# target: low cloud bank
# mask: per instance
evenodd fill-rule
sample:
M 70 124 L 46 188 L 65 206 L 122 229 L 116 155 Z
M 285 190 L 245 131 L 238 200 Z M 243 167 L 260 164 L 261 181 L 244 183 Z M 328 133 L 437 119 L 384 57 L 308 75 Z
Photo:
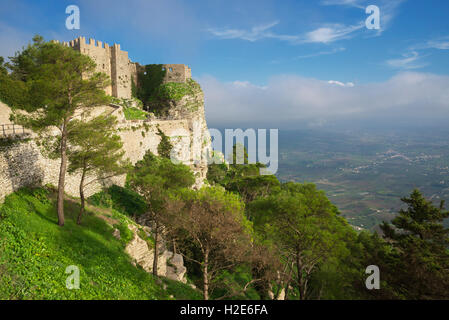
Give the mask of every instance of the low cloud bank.
M 207 119 L 210 127 L 263 127 L 295 129 L 307 126 L 325 126 L 339 123 L 379 125 L 387 123 L 393 124 L 398 123 L 410 126 L 446 122 L 449 118 L 449 76 L 411 72 L 403 72 L 382 83 L 338 85 L 336 81 L 325 81 L 292 75 L 280 75 L 271 78 L 266 86 L 258 86 L 246 81 L 237 81 L 230 83 L 224 83 L 211 76 L 204 76 L 199 79 L 205 93 Z

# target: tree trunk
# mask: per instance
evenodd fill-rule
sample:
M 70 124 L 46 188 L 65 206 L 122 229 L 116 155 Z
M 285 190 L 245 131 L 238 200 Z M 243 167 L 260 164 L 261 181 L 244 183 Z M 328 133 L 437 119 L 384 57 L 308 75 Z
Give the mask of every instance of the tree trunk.
M 296 253 L 297 275 L 297 283 L 299 290 L 300 296 L 300 300 L 305 300 L 306 290 L 305 286 L 304 285 L 302 268 L 300 258 L 300 253 L 299 249 Z
M 208 265 L 209 251 L 210 250 L 206 249 L 204 255 L 203 277 L 203 294 L 204 300 L 209 300 L 209 292 Z
M 58 223 L 59 226 L 64 226 L 65 221 L 64 216 L 64 204 L 65 182 L 65 177 L 67 169 L 67 157 L 66 153 L 67 145 L 67 126 L 66 121 L 64 121 L 61 138 L 61 143 L 60 150 L 61 160 L 59 176 L 58 187 L 57 205 Z
M 285 299 L 283 300 L 289 300 L 288 296 L 289 294 L 290 285 L 290 281 L 287 281 L 285 288 Z
M 80 207 L 80 212 L 78 216 L 77 223 L 79 225 L 81 224 L 81 220 L 85 210 L 85 206 L 84 187 L 84 182 L 86 170 L 83 168 L 81 179 L 79 187 L 80 199 L 81 204 Z
M 303 277 L 303 283 L 302 288 L 303 286 L 303 292 L 304 300 L 307 300 L 308 299 L 307 294 L 308 296 L 308 279 L 309 275 L 307 273 L 307 277 L 304 279 Z
M 300 282 L 299 280 L 299 286 L 300 296 L 300 300 L 306 300 L 305 295 L 306 297 L 306 290 L 304 285 L 301 280 Z
M 158 275 L 158 257 L 159 253 L 158 249 L 159 237 L 159 225 L 157 221 L 155 223 L 154 239 L 155 241 L 154 253 L 153 266 L 153 275 L 157 277 Z

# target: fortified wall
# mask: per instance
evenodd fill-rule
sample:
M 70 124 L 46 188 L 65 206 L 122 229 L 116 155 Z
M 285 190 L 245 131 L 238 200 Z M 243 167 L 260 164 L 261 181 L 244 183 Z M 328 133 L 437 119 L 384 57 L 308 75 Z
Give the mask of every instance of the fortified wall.
M 85 37 L 80 37 L 69 42 L 62 42 L 62 44 L 91 57 L 96 64 L 96 71 L 105 73 L 111 78 L 111 85 L 106 88 L 106 93 L 114 97 L 127 99 L 131 98 L 132 80 L 137 86 L 137 72 L 144 69 L 139 63 L 132 62 L 128 56 L 128 52 L 121 50 L 120 44 L 114 44 L 111 46 L 107 43 L 90 38 L 87 42 Z M 191 78 L 191 69 L 187 66 L 183 64 L 163 64 L 162 67 L 166 73 L 163 82 L 175 82 L 179 83 L 184 82 Z M 59 43 L 56 39 L 54 42 Z
M 165 76 L 163 80 L 165 82 L 185 82 L 189 79 L 191 78 L 191 69 L 187 66 L 183 64 L 165 64 L 162 68 L 166 72 Z
M 128 52 L 122 51 L 119 44 L 113 44 L 111 47 L 108 43 L 104 43 L 90 38 L 88 43 L 85 37 L 80 37 L 69 42 L 63 42 L 62 44 L 73 48 L 81 53 L 89 56 L 96 64 L 96 72 L 102 72 L 109 76 L 112 84 L 105 89 L 106 93 L 114 97 L 131 98 L 131 81 L 136 81 L 137 77 L 137 65 L 129 60 Z M 54 42 L 59 43 L 59 41 L 55 41 Z
M 155 118 L 144 120 L 127 120 L 124 115 L 123 107 L 115 105 L 97 107 L 93 114 L 97 115 L 105 113 L 117 116 L 119 123 L 117 130 L 122 139 L 125 158 L 129 158 L 133 164 L 142 159 L 148 149 L 155 155 L 161 138 L 158 134 L 158 128 L 170 139 L 181 162 L 189 166 L 195 174 L 196 180 L 195 187 L 200 187 L 206 177 L 207 171 L 207 156 L 211 150 L 211 140 L 204 115 L 204 96 L 200 89 L 196 94 L 184 96 L 180 101 L 173 102 L 173 111 L 162 118 Z M 37 146 L 33 139 L 33 134 L 28 133 L 30 139 L 24 141 L 22 136 L 15 137 L 22 139 L 20 143 L 15 143 L 9 146 L 0 146 L 0 204 L 6 195 L 22 187 L 27 186 L 52 184 L 57 186 L 60 161 L 46 158 Z M 114 97 L 127 99 L 131 98 L 131 81 L 137 81 L 137 75 L 140 65 L 129 60 L 127 52 L 120 49 L 120 45 L 116 44 L 112 46 L 92 39 L 87 44 L 84 37 L 79 38 L 63 44 L 91 57 L 97 63 L 97 71 L 104 72 L 112 78 L 112 84 L 104 91 Z M 190 68 L 182 64 L 165 64 L 166 72 L 163 82 L 185 82 L 192 77 Z M 115 184 L 123 185 L 126 177 L 122 176 L 99 183 L 91 183 L 85 192 L 87 197 L 97 192 L 105 185 Z M 66 179 L 66 193 L 78 197 L 80 176 L 67 174 Z M 0 101 L 0 125 L 12 125 L 9 121 L 10 108 Z M 193 103 L 197 108 L 191 109 Z

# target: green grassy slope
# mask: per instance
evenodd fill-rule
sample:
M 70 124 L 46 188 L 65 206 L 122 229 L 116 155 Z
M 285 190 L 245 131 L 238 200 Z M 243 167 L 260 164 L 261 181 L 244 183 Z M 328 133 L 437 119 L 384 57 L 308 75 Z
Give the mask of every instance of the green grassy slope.
M 185 285 L 164 280 L 165 285 L 159 283 L 149 274 L 142 269 L 131 264 L 130 257 L 124 252 L 125 242 L 130 238 L 125 236 L 118 240 L 112 236 L 112 227 L 104 221 L 105 209 L 90 207 L 80 227 L 75 222 L 79 207 L 76 201 L 67 200 L 65 206 L 66 224 L 62 228 L 57 225 L 57 219 L 54 194 L 44 189 L 23 189 L 6 197 L 4 204 L 0 208 L 0 299 L 167 299 L 172 295 L 176 298 L 186 299 L 195 298 L 200 295 Z M 66 280 L 69 275 L 64 272 L 71 264 L 80 268 L 80 290 L 70 290 L 66 289 Z M 115 211 L 113 218 L 121 224 L 126 223 L 127 217 Z

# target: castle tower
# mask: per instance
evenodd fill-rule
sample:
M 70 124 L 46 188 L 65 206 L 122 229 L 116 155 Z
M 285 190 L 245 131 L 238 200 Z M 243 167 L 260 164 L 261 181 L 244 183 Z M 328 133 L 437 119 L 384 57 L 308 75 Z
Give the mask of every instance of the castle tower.
M 69 42 L 68 45 L 69 46 L 83 54 L 88 55 L 96 64 L 96 71 L 104 73 L 110 77 L 111 83 L 105 90 L 106 93 L 118 98 L 131 98 L 131 82 L 133 78 L 136 82 L 136 65 L 129 60 L 128 56 L 128 52 L 120 50 L 120 44 L 115 44 L 111 47 L 106 43 L 92 39 L 91 38 L 87 44 L 85 37 L 80 37 Z
M 80 37 L 64 44 L 78 51 L 83 54 L 88 55 L 96 64 L 96 71 L 104 73 L 110 77 L 111 83 L 105 90 L 106 93 L 114 97 L 128 99 L 132 97 L 132 80 L 137 85 L 137 73 L 144 68 L 137 63 L 131 62 L 126 51 L 122 51 L 119 44 L 115 44 L 111 47 L 106 43 L 92 39 L 87 43 L 85 37 Z M 191 69 L 187 66 L 183 64 L 164 64 L 163 68 L 167 71 L 163 80 L 164 83 L 171 82 L 185 83 L 191 76 Z
M 169 82 L 175 82 L 184 83 L 189 79 L 191 79 L 191 69 L 187 66 L 183 64 L 165 64 L 164 63 L 163 68 L 165 68 L 166 73 L 164 79 L 164 83 Z

